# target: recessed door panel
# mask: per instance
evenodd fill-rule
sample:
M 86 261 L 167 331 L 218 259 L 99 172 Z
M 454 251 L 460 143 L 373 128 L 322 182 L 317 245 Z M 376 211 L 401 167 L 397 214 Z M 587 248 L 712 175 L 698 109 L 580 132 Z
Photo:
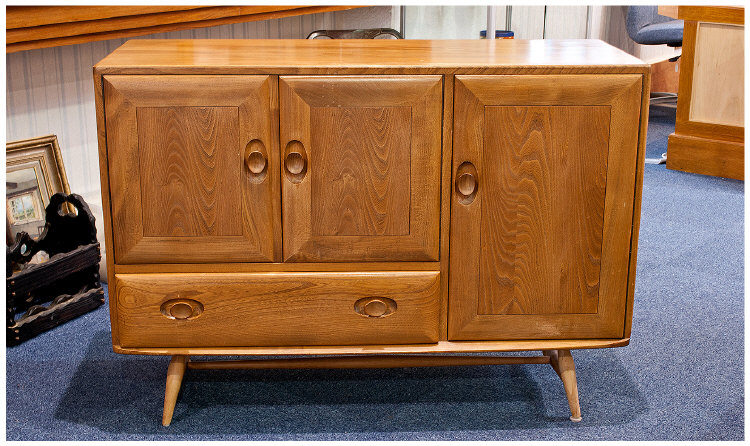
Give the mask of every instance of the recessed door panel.
M 313 163 L 324 168 L 311 170 L 312 201 L 311 205 L 313 229 L 312 234 L 316 236 L 381 236 L 386 235 L 405 236 L 409 234 L 411 133 L 411 107 L 394 107 L 316 107 L 311 109 L 312 145 L 323 150 L 313 150 Z
M 238 138 L 238 107 L 144 107 L 137 110 L 137 124 L 144 237 L 160 237 L 241 236 L 243 232 L 241 213 L 235 211 L 242 207 L 242 195 L 231 193 L 242 183 L 239 154 L 227 154 L 224 148 L 235 145 Z
M 480 289 L 478 300 L 478 314 L 541 314 L 596 313 L 598 305 L 609 129 L 610 106 L 486 106 L 485 111 L 485 144 L 483 150 L 481 238 Z

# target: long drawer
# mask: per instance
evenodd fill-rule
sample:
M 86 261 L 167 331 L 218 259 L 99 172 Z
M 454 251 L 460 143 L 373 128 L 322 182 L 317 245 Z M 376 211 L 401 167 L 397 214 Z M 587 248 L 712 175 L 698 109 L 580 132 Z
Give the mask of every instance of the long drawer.
M 340 345 L 428 343 L 437 342 L 440 301 L 439 271 L 420 271 L 419 272 L 299 273 L 117 274 L 116 322 L 118 326 L 119 344 L 123 347 L 207 347 Z

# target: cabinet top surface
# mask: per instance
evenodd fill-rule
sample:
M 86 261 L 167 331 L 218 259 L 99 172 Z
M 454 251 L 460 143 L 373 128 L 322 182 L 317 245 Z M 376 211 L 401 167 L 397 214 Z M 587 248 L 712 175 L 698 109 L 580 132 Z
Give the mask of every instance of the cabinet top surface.
M 229 39 L 221 40 L 138 39 L 128 41 L 96 65 L 97 71 L 101 73 L 123 72 L 148 70 L 166 72 L 199 71 L 203 69 L 245 70 L 298 72 L 307 69 L 356 69 L 373 70 L 406 69 L 466 72 L 489 68 L 540 67 L 589 67 L 618 68 L 628 71 L 642 71 L 647 65 L 640 60 L 599 40 L 586 39 L 572 40 L 402 40 L 384 39 L 364 40 L 299 39 L 277 40 L 257 39 L 249 40 Z

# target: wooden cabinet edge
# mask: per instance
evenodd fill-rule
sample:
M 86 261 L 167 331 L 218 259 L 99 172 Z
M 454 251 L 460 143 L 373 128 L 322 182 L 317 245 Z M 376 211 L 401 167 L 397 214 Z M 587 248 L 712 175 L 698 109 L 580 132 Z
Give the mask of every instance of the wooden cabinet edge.
M 305 67 L 299 68 L 280 66 L 258 66 L 254 67 L 238 66 L 211 67 L 165 66 L 138 67 L 134 66 L 118 66 L 96 65 L 93 70 L 100 75 L 255 75 L 300 76 L 308 75 L 325 76 L 386 75 L 440 75 L 444 76 L 465 75 L 536 75 L 585 74 L 606 75 L 629 74 L 642 74 L 649 73 L 650 65 L 637 66 L 639 65 L 601 67 L 591 66 L 515 66 L 499 67 L 400 67 L 390 68 L 366 66 L 338 67 Z
M 380 262 L 344 263 L 340 262 L 322 263 L 304 263 L 300 262 L 282 263 L 199 263 L 169 264 L 126 264 L 116 263 L 113 270 L 114 274 L 147 274 L 170 273 L 222 273 L 285 272 L 289 273 L 298 272 L 350 272 L 415 271 L 434 271 L 443 273 L 440 262 Z
M 639 131 L 635 170 L 636 180 L 633 197 L 634 203 L 633 210 L 628 278 L 623 333 L 623 337 L 629 338 L 631 334 L 633 309 L 638 242 L 640 227 L 644 170 L 649 109 L 649 104 L 651 76 L 649 67 L 642 77 L 640 118 L 639 123 Z
M 109 178 L 108 156 L 106 140 L 105 113 L 103 93 L 103 77 L 95 67 L 93 71 L 95 109 L 97 124 L 97 134 L 100 180 L 100 188 L 102 203 L 103 225 L 105 242 L 104 247 L 108 290 L 110 321 L 116 320 L 116 303 L 113 303 L 111 296 L 116 295 L 114 243 L 112 229 Z M 116 324 L 112 324 L 112 337 L 114 344 L 119 342 Z
M 559 340 L 520 341 L 443 341 L 433 344 L 339 346 L 303 346 L 281 347 L 244 347 L 196 348 L 124 348 L 117 344 L 113 344 L 113 352 L 123 354 L 165 355 L 252 356 L 295 355 L 391 355 L 410 354 L 514 352 L 561 349 L 571 350 L 622 347 L 629 345 L 630 338 L 619 339 Z

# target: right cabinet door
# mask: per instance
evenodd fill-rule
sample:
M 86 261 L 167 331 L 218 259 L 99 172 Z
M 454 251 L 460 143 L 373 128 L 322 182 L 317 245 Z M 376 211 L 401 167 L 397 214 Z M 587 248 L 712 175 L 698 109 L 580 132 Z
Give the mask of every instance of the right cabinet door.
M 642 75 L 527 75 L 455 76 L 453 173 L 450 254 L 449 339 L 455 340 L 615 338 L 623 337 L 634 203 L 642 80 Z

